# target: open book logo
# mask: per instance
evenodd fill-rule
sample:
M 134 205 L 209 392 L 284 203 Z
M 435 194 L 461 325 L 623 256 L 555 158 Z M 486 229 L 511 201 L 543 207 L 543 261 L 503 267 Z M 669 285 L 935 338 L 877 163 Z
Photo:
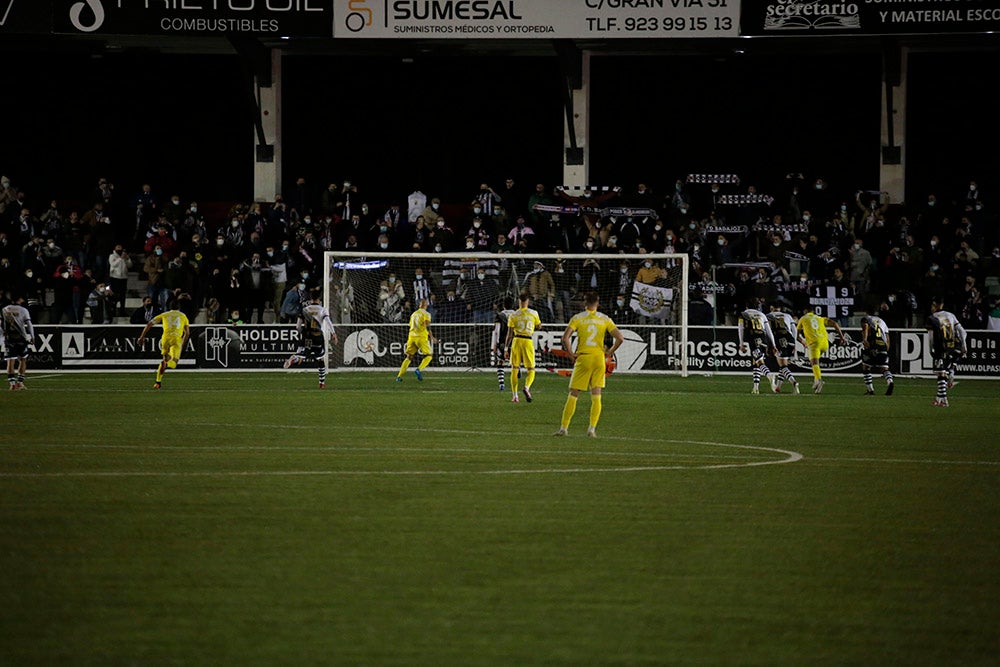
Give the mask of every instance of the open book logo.
M 74 3 L 70 8 L 69 13 L 69 17 L 72 24 L 76 29 L 82 32 L 93 32 L 99 29 L 103 24 L 105 17 L 105 12 L 100 0 L 82 0 L 84 1 Z

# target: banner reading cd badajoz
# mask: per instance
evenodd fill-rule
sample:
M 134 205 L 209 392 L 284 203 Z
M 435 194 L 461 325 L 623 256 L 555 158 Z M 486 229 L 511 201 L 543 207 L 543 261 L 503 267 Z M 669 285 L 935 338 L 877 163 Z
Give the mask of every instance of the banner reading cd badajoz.
M 596 37 L 604 39 L 625 38 L 687 38 L 738 37 L 740 0 L 334 0 L 334 38 L 439 38 L 466 39 L 557 38 L 580 39 Z
M 220 35 L 228 33 L 263 36 L 312 37 L 331 37 L 333 12 L 330 0 L 158 0 L 52 0 L 52 31 L 58 34 L 151 35 Z

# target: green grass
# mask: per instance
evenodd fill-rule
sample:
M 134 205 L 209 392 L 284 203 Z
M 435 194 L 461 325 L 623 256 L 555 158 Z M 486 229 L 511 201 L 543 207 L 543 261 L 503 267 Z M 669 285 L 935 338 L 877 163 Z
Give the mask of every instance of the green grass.
M 829 377 L 823 395 L 750 395 L 748 377 L 610 378 L 597 441 L 584 437 L 590 399 L 582 396 L 568 438 L 552 438 L 566 396 L 566 378 L 539 373 L 533 404 L 511 404 L 491 373 L 427 374 L 425 382 L 392 383 L 392 373 L 332 374 L 326 391 L 315 390 L 315 373 L 215 374 L 174 371 L 154 393 L 151 374 L 29 376 L 29 391 L 0 394 L 0 664 L 7 665 L 611 665 L 994 664 L 1000 654 L 1000 475 L 997 428 L 1000 383 L 964 380 L 951 392 L 951 408 L 932 408 L 933 382 L 902 378 L 894 397 L 863 397 L 860 379 Z

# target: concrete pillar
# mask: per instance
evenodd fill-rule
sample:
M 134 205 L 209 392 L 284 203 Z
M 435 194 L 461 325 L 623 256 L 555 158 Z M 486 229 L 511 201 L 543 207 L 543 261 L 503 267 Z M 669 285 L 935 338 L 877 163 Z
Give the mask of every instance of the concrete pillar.
M 255 148 L 254 155 L 254 201 L 271 202 L 280 191 L 282 175 L 281 160 L 281 59 L 282 53 L 280 49 L 271 49 L 271 73 L 270 82 L 262 81 L 259 77 L 255 80 L 262 128 L 266 145 L 260 146 L 256 129 L 253 138 Z M 270 83 L 265 87 L 260 83 Z
M 906 143 L 905 139 L 906 119 L 907 66 L 908 48 L 902 47 L 899 54 L 899 63 L 898 82 L 884 66 L 883 71 L 881 133 L 881 144 L 884 149 L 888 144 L 888 127 L 891 122 L 894 145 L 899 149 L 898 163 L 894 160 L 887 160 L 886 150 L 883 150 L 880 172 L 880 190 L 888 193 L 892 203 L 901 203 L 905 196 Z M 888 105 L 886 79 L 892 84 L 892 104 L 890 109 Z
M 584 51 L 580 54 L 581 60 L 581 85 L 579 89 L 570 91 L 573 109 L 573 122 L 571 126 L 564 120 L 564 153 L 563 185 L 581 187 L 589 184 L 589 79 L 590 51 Z M 575 139 L 577 150 L 575 155 L 571 148 L 570 135 Z

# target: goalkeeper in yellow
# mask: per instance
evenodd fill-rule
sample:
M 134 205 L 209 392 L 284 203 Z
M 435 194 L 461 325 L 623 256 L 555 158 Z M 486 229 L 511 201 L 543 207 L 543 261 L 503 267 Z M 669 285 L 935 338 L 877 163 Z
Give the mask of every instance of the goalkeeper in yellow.
M 518 389 L 520 368 L 522 364 L 526 371 L 526 376 L 524 382 L 524 393 L 527 403 L 533 402 L 530 389 L 535 379 L 535 354 L 533 336 L 534 331 L 542 325 L 538 312 L 528 307 L 530 299 L 528 292 L 522 292 L 519 296 L 519 309 L 515 311 L 509 316 L 507 324 L 507 333 L 504 350 L 504 358 L 511 360 L 511 378 L 513 395 L 512 402 L 517 403 L 519 399 Z
M 842 329 L 836 321 L 829 318 L 819 316 L 814 312 L 806 310 L 798 321 L 797 326 L 798 338 L 806 347 L 814 378 L 812 387 L 815 394 L 820 394 L 824 385 L 819 362 L 821 355 L 829 349 L 829 335 L 826 327 L 831 324 L 836 330 L 841 345 L 846 341 Z
M 176 309 L 159 314 L 152 318 L 145 326 L 137 341 L 140 349 L 144 342 L 146 335 L 154 325 L 161 324 L 163 328 L 160 345 L 163 358 L 157 368 L 155 382 L 153 388 L 159 390 L 166 370 L 176 368 L 182 352 L 190 336 L 189 318 L 179 309 L 182 303 L 191 299 L 187 293 L 182 293 L 177 296 Z
M 590 389 L 591 403 L 587 436 L 596 438 L 596 428 L 602 409 L 602 389 L 605 385 L 607 359 L 624 343 L 624 336 L 608 316 L 598 311 L 599 298 L 596 292 L 590 291 L 585 294 L 584 299 L 586 310 L 572 317 L 562 336 L 562 347 L 575 362 L 570 381 L 569 395 L 564 406 L 560 428 L 553 434 L 557 436 L 567 436 L 570 422 L 576 409 L 579 392 Z M 605 337 L 608 333 L 615 340 L 610 348 L 605 349 Z M 575 331 L 577 335 L 577 346 L 575 352 L 571 348 L 571 336 Z
M 431 343 L 435 343 L 439 340 L 430 331 L 431 315 L 426 309 L 428 305 L 428 299 L 422 298 L 419 302 L 418 309 L 413 312 L 409 319 L 409 331 L 405 349 L 406 357 L 402 363 L 396 378 L 396 382 L 401 382 L 406 371 L 419 352 L 423 357 L 418 367 L 413 370 L 419 382 L 423 380 L 422 371 L 432 362 L 432 354 Z

